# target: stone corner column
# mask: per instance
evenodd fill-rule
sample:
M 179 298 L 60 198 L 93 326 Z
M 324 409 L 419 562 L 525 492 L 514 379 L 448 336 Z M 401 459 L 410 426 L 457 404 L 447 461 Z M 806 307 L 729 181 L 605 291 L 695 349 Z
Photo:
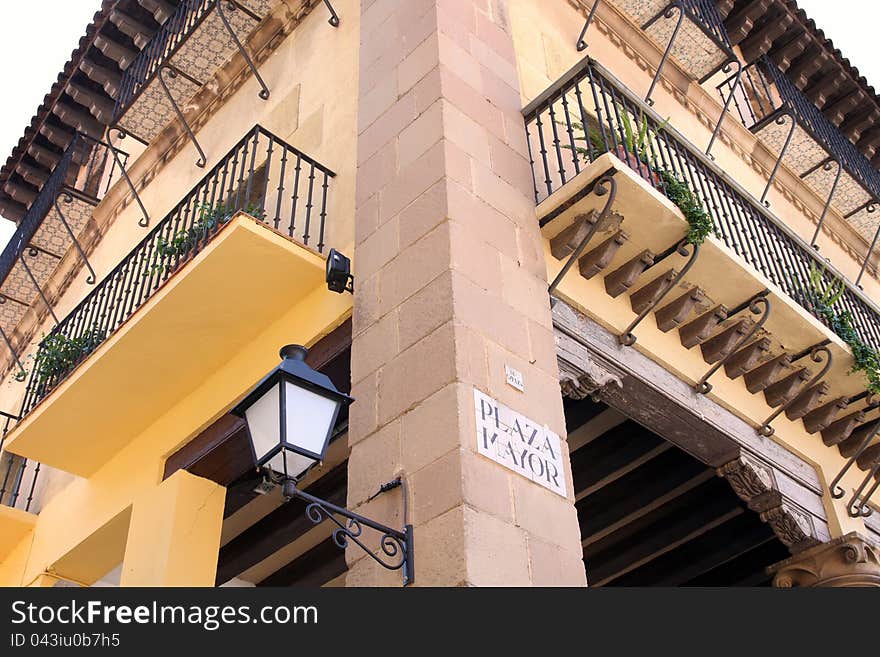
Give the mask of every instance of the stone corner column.
M 880 546 L 855 531 L 807 550 L 773 566 L 769 570 L 774 576 L 774 586 L 783 588 L 804 587 L 880 587 Z
M 395 527 L 403 523 L 400 490 L 370 499 L 380 484 L 401 474 L 409 485 L 409 520 L 415 528 L 415 585 L 586 585 L 579 525 L 574 501 L 541 235 L 537 221 L 516 61 L 505 0 L 377 0 L 361 3 L 361 46 L 359 62 L 358 160 L 354 260 L 355 289 L 352 355 L 352 405 L 349 434 L 348 506 Z M 476 434 L 480 394 L 532 421 L 541 436 L 560 435 L 561 495 L 504 465 L 480 453 Z M 358 549 L 349 548 L 347 586 L 400 585 L 400 571 L 386 571 Z M 523 374 L 523 391 L 506 383 L 506 365 Z

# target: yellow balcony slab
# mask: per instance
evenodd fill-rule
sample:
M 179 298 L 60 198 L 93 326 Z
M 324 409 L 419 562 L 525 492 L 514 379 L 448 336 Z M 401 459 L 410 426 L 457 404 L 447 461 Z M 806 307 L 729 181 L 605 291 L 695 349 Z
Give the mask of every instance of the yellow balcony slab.
M 267 327 L 302 304 L 304 314 L 321 314 L 319 306 L 325 298 L 328 313 L 338 314 L 339 298 L 330 292 L 307 299 L 310 293 L 324 286 L 324 258 L 242 213 L 238 215 L 190 262 L 179 271 L 63 381 L 8 435 L 7 444 L 9 451 L 80 476 L 90 476 L 144 430 L 230 360 L 236 353 L 255 340 Z
M 4 560 L 17 545 L 31 532 L 37 521 L 37 516 L 18 509 L 0 505 L 0 563 Z
M 604 174 L 613 172 L 618 194 L 611 210 L 624 218 L 621 223 L 614 222 L 593 237 L 585 252 L 604 241 L 619 227 L 630 236 L 603 272 L 588 280 L 579 275 L 577 264 L 571 269 L 555 293 L 581 310 L 612 332 L 621 334 L 636 316 L 631 307 L 629 293 L 613 298 L 606 293 L 603 281 L 605 276 L 647 249 L 658 255 L 684 238 L 688 225 L 676 206 L 618 158 L 605 153 L 538 206 L 538 218 L 544 218 L 542 231 L 547 247 L 548 276 L 553 279 L 566 262 L 553 257 L 549 250 L 549 241 L 575 222 L 578 215 L 602 208 L 608 197 L 585 192 Z M 849 374 L 853 363 L 850 350 L 837 336 L 782 290 L 714 236 L 702 244 L 698 258 L 680 286 L 669 293 L 658 308 L 674 300 L 690 287 L 700 286 L 707 295 L 699 310 L 708 310 L 719 303 L 733 309 L 763 290 L 768 290 L 771 310 L 764 329 L 772 341 L 771 352 L 795 354 L 827 340 L 833 356 L 833 367 L 823 379 L 831 386 L 827 399 L 857 394 L 865 389 L 865 378 L 860 374 Z M 635 329 L 636 347 L 686 380 L 695 383 L 711 367 L 702 360 L 699 348 L 688 350 L 679 343 L 678 330 L 660 333 L 652 313 Z M 687 262 L 683 256 L 673 254 L 644 273 L 628 292 L 633 293 L 673 267 L 679 269 Z M 724 405 L 732 406 L 728 393 L 732 387 L 744 387 L 741 380 L 728 381 L 722 371 L 711 378 L 716 390 L 710 395 Z M 755 395 L 750 420 L 757 424 L 771 412 L 761 395 Z M 795 364 L 818 373 L 822 366 L 805 357 Z M 736 316 L 758 319 L 746 310 Z

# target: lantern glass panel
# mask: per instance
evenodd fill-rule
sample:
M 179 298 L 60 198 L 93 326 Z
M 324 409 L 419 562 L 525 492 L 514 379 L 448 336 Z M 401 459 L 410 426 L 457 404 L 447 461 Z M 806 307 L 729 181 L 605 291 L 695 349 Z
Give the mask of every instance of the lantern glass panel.
M 269 389 L 253 404 L 246 410 L 245 415 L 253 446 L 257 464 L 262 463 L 267 455 L 273 448 L 277 448 L 281 442 L 280 431 L 281 414 L 280 403 L 280 383 L 274 385 Z
M 319 460 L 323 458 L 325 449 L 337 417 L 340 401 L 318 393 L 286 380 L 285 384 L 286 432 L 286 442 L 302 451 L 315 455 Z

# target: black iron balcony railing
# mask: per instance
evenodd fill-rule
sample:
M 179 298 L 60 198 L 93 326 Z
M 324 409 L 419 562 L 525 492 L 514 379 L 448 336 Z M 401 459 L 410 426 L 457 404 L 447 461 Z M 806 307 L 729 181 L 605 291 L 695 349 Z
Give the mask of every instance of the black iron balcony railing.
M 80 198 L 91 204 L 96 204 L 115 182 L 120 170 L 127 163 L 128 155 L 104 142 L 96 140 L 84 134 L 77 133 L 32 203 L 0 256 L 0 285 L 7 276 L 30 243 L 40 226 L 60 195 L 67 194 Z
M 730 46 L 729 38 L 726 29 L 724 28 L 723 21 L 713 0 L 682 0 L 682 3 L 689 14 L 706 32 L 715 38 L 715 40 L 728 46 Z
M 734 105 L 741 121 L 747 128 L 755 130 L 775 120 L 787 110 L 795 113 L 798 125 L 808 131 L 815 140 L 822 145 L 832 158 L 840 161 L 843 165 L 865 188 L 876 199 L 880 199 L 880 174 L 869 161 L 852 143 L 779 69 L 774 62 L 765 57 L 745 67 L 741 80 L 743 93 L 734 95 Z M 729 93 L 732 80 L 727 80 L 720 85 L 719 90 L 723 98 Z
M 114 112 L 114 122 L 121 116 L 142 88 L 146 86 L 163 64 L 170 59 L 177 49 L 197 27 L 215 4 L 217 0 L 183 0 L 174 12 L 156 33 L 148 44 L 136 57 L 123 74 Z
M 156 292 L 176 271 L 204 248 L 237 211 L 242 210 L 276 230 L 308 246 L 313 243 L 319 252 L 323 251 L 326 225 L 329 181 L 335 173 L 258 125 L 246 134 L 228 153 L 150 232 L 40 343 L 30 375 L 21 411 L 23 417 Z
M 30 462 L 25 458 L 2 452 L 3 444 L 13 421 L 12 418 L 6 417 L 0 437 L 0 504 L 26 511 L 30 511 L 41 466 L 39 462 Z
M 95 206 L 113 184 L 127 162 L 128 155 L 106 143 L 78 133 L 74 137 L 31 205 L 0 256 L 0 287 L 25 252 L 33 248 L 31 242 L 47 216 L 57 205 L 59 197 L 76 198 Z M 16 420 L 6 416 L 0 439 L 0 504 L 30 510 L 35 488 L 41 464 L 3 452 L 4 437 Z M 24 371 L 18 355 L 3 331 L 3 337 L 20 371 Z M 79 249 L 77 238 L 70 226 L 66 225 L 73 243 Z M 26 497 L 22 493 L 23 487 L 28 491 Z M 57 217 L 66 222 L 62 214 Z
M 535 203 L 540 203 L 576 176 L 588 164 L 607 151 L 614 154 L 635 170 L 650 184 L 662 192 L 664 175 L 671 175 L 686 183 L 714 219 L 716 237 L 746 262 L 813 314 L 809 299 L 812 278 L 819 271 L 827 284 L 836 279 L 843 281 L 845 290 L 834 308 L 850 312 L 855 327 L 864 341 L 875 347 L 880 347 L 880 310 L 836 270 L 772 214 L 762 203 L 726 174 L 685 137 L 672 127 L 602 66 L 587 57 L 525 108 L 524 115 L 535 183 Z M 545 223 L 590 191 L 588 187 L 541 220 Z

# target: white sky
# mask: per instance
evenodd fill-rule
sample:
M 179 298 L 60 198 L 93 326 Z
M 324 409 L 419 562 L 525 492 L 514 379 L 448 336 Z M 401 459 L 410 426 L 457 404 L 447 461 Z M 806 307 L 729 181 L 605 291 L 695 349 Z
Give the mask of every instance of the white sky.
M 5 161 L 83 34 L 94 13 L 100 8 L 100 0 L 1 0 L 0 5 L 0 61 L 5 62 L 0 79 L 5 92 L 0 111 L 0 166 Z M 876 27 L 880 14 L 880 4 L 875 0 L 798 0 L 798 4 L 834 42 L 876 89 L 880 92 L 880 59 L 876 53 Z M 8 241 L 14 229 L 12 222 L 0 218 L 0 248 Z M 39 32 L 32 30 L 35 25 L 39 26 Z M 34 36 L 39 34 L 39 42 L 35 42 Z

